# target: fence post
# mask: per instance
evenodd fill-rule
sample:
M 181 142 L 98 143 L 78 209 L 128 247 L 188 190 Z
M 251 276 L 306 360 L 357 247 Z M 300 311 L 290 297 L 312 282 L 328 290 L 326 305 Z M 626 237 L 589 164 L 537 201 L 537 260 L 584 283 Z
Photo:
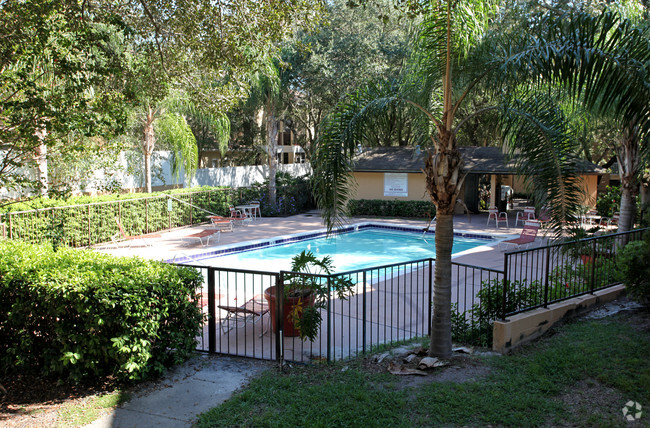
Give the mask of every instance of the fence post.
M 502 315 L 501 319 L 505 321 L 506 319 L 506 307 L 507 291 L 509 282 L 508 277 L 509 279 L 509 270 L 508 272 L 509 264 L 509 256 L 506 252 L 504 255 L 504 272 L 503 289 L 501 315 Z
M 592 242 L 592 255 L 591 260 L 592 258 L 591 269 L 591 282 L 590 293 L 592 294 L 594 293 L 595 283 L 595 274 L 596 274 L 595 270 L 597 254 L 596 251 L 596 241 L 595 238 Z
M 428 291 L 429 295 L 428 304 L 428 323 L 427 321 L 428 329 L 427 336 L 431 337 L 431 331 L 432 317 L 433 313 L 432 312 L 433 284 L 433 260 L 435 259 L 429 258 L 429 264 L 428 287 Z
M 284 299 L 284 271 L 281 271 L 277 278 L 276 294 L 275 298 L 276 304 L 276 354 L 276 359 L 281 368 L 284 361 L 283 327 L 284 321 L 283 305 Z
M 9 239 L 13 239 L 13 231 L 12 218 L 13 216 L 10 212 L 9 217 Z
M 216 353 L 216 301 L 215 278 L 216 271 L 213 267 L 208 267 L 208 341 L 209 353 Z
M 362 351 L 364 355 L 366 352 L 366 317 L 367 317 L 366 313 L 367 301 L 366 297 L 367 293 L 365 292 L 366 288 L 366 272 L 364 269 L 363 274 L 363 290 L 362 301 L 363 305 L 362 312 Z
M 327 277 L 327 287 L 328 291 L 327 298 L 327 363 L 331 362 L 331 281 L 331 277 L 329 274 Z
M 91 206 L 89 203 L 88 208 L 88 247 L 90 248 L 92 244 L 91 237 Z
M 550 273 L 550 247 L 547 247 L 546 256 L 545 278 L 544 293 L 544 308 L 547 308 L 548 304 L 549 281 Z

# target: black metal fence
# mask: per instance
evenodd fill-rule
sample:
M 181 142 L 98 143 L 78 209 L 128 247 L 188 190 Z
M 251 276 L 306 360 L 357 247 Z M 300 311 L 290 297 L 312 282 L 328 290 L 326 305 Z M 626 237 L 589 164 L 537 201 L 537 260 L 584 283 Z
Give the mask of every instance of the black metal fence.
M 31 210 L 0 213 L 0 237 L 23 240 L 32 243 L 55 242 L 60 245 L 75 247 L 82 247 L 108 242 L 119 231 L 115 219 L 119 219 L 127 235 L 141 235 L 189 225 L 206 222 L 206 211 L 220 215 L 230 215 L 227 207 L 252 200 L 260 200 L 262 215 L 284 216 L 294 214 L 311 206 L 311 191 L 307 183 L 300 182 L 294 185 L 277 187 L 277 205 L 272 208 L 268 205 L 266 189 L 261 186 L 234 189 L 228 188 L 182 193 L 164 194 L 147 197 L 137 197 L 85 204 L 49 207 Z
M 502 318 L 571 298 L 591 293 L 616 284 L 620 282 L 616 267 L 616 254 L 628 242 L 639 240 L 649 228 L 620 233 L 604 235 L 572 242 L 565 242 L 542 247 L 506 253 L 504 259 L 505 281 L 497 285 L 501 294 L 499 298 L 501 306 L 499 317 Z
M 287 276 L 302 275 L 291 272 L 263 272 L 200 266 L 192 266 L 204 273 L 205 281 L 199 303 L 206 315 L 206 322 L 199 338 L 198 350 L 202 351 L 272 360 L 307 361 L 336 361 L 372 351 L 377 347 L 429 336 L 432 311 L 434 258 L 415 261 L 357 270 L 333 275 L 317 275 L 323 283 L 335 282 L 337 278 L 349 278 L 354 285 L 353 292 L 342 298 L 332 291 L 326 296 L 327 304 L 320 312 L 322 320 L 314 341 L 300 338 L 292 325 L 284 321 L 290 309 L 271 301 L 274 295 L 284 296 Z M 503 279 L 503 273 L 495 270 L 456 263 L 452 263 L 452 296 L 458 340 L 474 339 L 492 334 L 485 329 L 490 327 L 479 318 L 481 304 L 480 294 L 485 285 Z
M 199 301 L 206 315 L 206 322 L 197 349 L 201 351 L 273 360 L 308 361 L 335 361 L 370 352 L 381 346 L 429 336 L 432 313 L 434 258 L 414 261 L 352 271 L 333 275 L 315 275 L 324 283 L 330 283 L 341 277 L 350 279 L 354 285 L 353 292 L 343 298 L 332 291 L 326 297 L 327 303 L 320 313 L 322 319 L 314 341 L 300 338 L 292 325 L 284 321 L 290 309 L 271 302 L 270 295 L 284 295 L 287 276 L 302 275 L 294 272 L 263 272 L 198 266 L 206 280 Z M 616 270 L 616 253 L 626 242 L 640 239 L 647 229 L 608 235 L 569 243 L 562 243 L 504 254 L 504 271 L 452 262 L 452 339 L 457 342 L 491 346 L 493 321 L 498 319 L 606 288 L 619 282 Z

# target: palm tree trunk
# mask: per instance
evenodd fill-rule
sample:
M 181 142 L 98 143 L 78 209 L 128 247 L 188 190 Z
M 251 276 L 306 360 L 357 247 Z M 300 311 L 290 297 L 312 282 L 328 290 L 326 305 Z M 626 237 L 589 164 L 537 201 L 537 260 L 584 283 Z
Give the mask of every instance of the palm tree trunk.
M 452 271 L 451 260 L 453 241 L 453 214 L 443 214 L 437 213 L 435 238 L 436 256 L 434 279 L 433 315 L 429 355 L 444 358 L 450 358 L 452 345 L 451 340 L 451 275 Z
M 35 154 L 37 180 L 39 184 L 39 191 L 42 196 L 47 196 L 49 190 L 48 177 L 47 147 L 43 141 L 47 132 L 45 129 L 38 130 L 36 134 L 40 141 L 39 145 L 36 147 Z
M 638 175 L 640 162 L 638 131 L 637 127 L 630 125 L 623 130 L 620 144 L 616 147 L 616 152 L 620 178 L 621 182 L 621 202 L 619 224 L 619 232 L 625 232 L 631 230 L 634 224 L 634 218 L 636 211 L 636 197 L 639 191 L 639 179 Z
M 451 131 L 439 128 L 439 147 L 434 157 L 430 152 L 425 162 L 426 187 L 432 200 L 436 206 L 436 232 L 435 236 L 436 256 L 434 279 L 433 314 L 431 322 L 432 330 L 430 340 L 429 355 L 442 358 L 449 358 L 451 353 L 451 257 L 453 242 L 453 214 L 458 194 L 462 186 L 464 176 L 461 171 L 462 165 L 462 159 L 460 153 L 456 147 Z
M 267 103 L 266 112 L 267 147 L 268 155 L 269 179 L 268 192 L 269 190 L 268 201 L 270 206 L 275 208 L 277 199 L 276 198 L 277 192 L 276 183 L 277 161 L 277 151 L 278 127 L 277 120 L 275 116 L 274 107 L 273 103 Z
M 147 193 L 152 193 L 151 176 L 151 157 L 155 144 L 155 137 L 153 125 L 154 119 L 154 111 L 149 107 L 144 120 L 143 129 L 143 137 L 142 148 L 144 157 L 145 171 L 145 184 Z

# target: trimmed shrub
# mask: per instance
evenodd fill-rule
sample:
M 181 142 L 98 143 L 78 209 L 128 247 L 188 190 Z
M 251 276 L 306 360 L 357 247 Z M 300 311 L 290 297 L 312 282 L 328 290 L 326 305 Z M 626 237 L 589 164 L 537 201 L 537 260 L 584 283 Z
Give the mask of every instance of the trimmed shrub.
M 460 312 L 457 305 L 453 302 L 451 316 L 452 339 L 457 342 L 480 346 L 488 347 L 492 345 L 494 321 L 502 317 L 504 288 L 506 293 L 506 303 L 505 308 L 506 314 L 540 304 L 544 298 L 540 296 L 541 286 L 537 280 L 529 284 L 527 281 L 512 281 L 500 279 L 482 281 L 482 287 L 477 293 L 478 302 L 473 304 L 471 308 L 464 312 Z
M 43 375 L 78 381 L 92 377 L 113 376 L 122 380 L 137 380 L 161 373 L 165 367 L 181 362 L 194 351 L 203 316 L 195 301 L 197 289 L 202 285 L 202 276 L 196 270 L 135 258 L 121 258 L 89 251 L 61 248 L 55 253 L 49 245 L 33 245 L 18 241 L 0 240 L 0 366 L 6 372 L 34 371 Z
M 348 204 L 349 216 L 371 216 L 394 217 L 431 218 L 435 216 L 436 211 L 435 206 L 432 202 L 426 201 L 411 201 L 389 200 L 368 200 L 363 199 L 359 200 L 351 200 Z
M 646 233 L 644 241 L 639 241 L 629 242 L 619 253 L 617 257 L 617 264 L 619 271 L 621 281 L 625 284 L 627 292 L 633 299 L 645 304 L 650 304 L 650 233 Z
M 81 196 L 63 200 L 39 198 L 26 203 L 7 205 L 0 214 L 0 222 L 4 223 L 8 236 L 32 243 L 49 242 L 56 246 L 63 245 L 74 247 L 87 246 L 107 242 L 119 231 L 114 218 L 119 217 L 127 235 L 140 235 L 177 227 L 206 222 L 207 211 L 218 215 L 231 216 L 228 207 L 253 200 L 261 201 L 262 216 L 283 216 L 295 214 L 306 209 L 311 201 L 311 191 L 307 181 L 294 179 L 291 183 L 277 188 L 277 207 L 273 210 L 268 207 L 268 189 L 263 185 L 240 189 L 204 187 L 143 194 L 109 195 L 94 197 Z M 166 193 L 183 202 L 172 200 L 172 212 L 168 211 L 168 199 Z M 29 213 L 9 215 L 10 212 L 36 210 L 43 210 Z

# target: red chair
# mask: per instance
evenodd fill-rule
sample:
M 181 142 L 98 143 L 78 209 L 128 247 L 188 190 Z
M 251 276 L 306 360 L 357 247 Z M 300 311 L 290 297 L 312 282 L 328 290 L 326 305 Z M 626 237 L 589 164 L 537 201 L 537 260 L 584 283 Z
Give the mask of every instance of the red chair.
M 489 225 L 490 220 L 493 219 L 498 230 L 499 224 L 500 223 L 505 223 L 507 229 L 509 227 L 507 213 L 505 212 L 499 212 L 497 208 L 493 206 L 489 208 L 488 213 L 489 211 L 488 219 L 486 225 L 486 226 Z
M 524 223 L 524 227 L 519 237 L 514 239 L 501 241 L 499 244 L 500 249 L 502 244 L 507 247 L 502 249 L 506 250 L 508 245 L 514 245 L 518 251 L 523 246 L 527 246 L 533 243 L 536 239 L 538 231 L 540 227 L 540 222 L 535 220 L 531 220 Z
M 231 204 L 230 209 L 230 219 L 234 224 L 245 225 L 252 222 L 252 221 L 251 217 L 234 208 Z

